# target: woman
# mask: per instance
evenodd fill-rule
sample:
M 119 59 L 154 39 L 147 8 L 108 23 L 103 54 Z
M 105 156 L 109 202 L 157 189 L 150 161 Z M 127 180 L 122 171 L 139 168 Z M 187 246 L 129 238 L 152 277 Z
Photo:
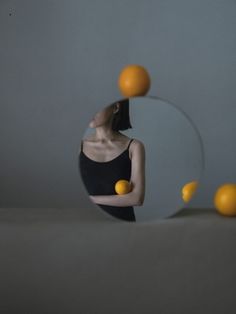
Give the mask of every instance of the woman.
M 91 200 L 97 204 L 105 211 L 118 218 L 130 221 L 135 221 L 135 216 L 133 206 L 140 206 L 143 204 L 145 195 L 145 149 L 143 143 L 139 140 L 130 138 L 118 131 L 125 130 L 132 127 L 130 123 L 129 114 L 129 99 L 125 99 L 108 106 L 96 114 L 89 124 L 89 128 L 95 128 L 95 133 L 91 135 L 87 138 L 81 141 L 81 149 L 79 157 L 81 176 L 89 194 Z M 122 179 L 129 181 L 132 185 L 132 189 L 129 193 L 120 195 L 116 194 L 114 187 L 116 182 Z

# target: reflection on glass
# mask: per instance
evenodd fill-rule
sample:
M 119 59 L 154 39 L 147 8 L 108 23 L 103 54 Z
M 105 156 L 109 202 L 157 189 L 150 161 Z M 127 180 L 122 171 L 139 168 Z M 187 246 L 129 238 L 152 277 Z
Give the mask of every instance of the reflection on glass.
M 90 199 L 108 213 L 118 218 L 129 221 L 136 221 L 134 209 L 134 206 L 143 206 L 145 197 L 145 148 L 143 142 L 135 138 L 131 138 L 127 136 L 120 131 L 132 128 L 129 111 L 129 99 L 125 99 L 114 103 L 97 112 L 89 124 L 89 127 L 95 131 L 81 141 L 81 149 L 79 157 L 81 175 L 86 188 L 89 194 Z
M 204 163 L 202 142 L 197 128 L 186 114 L 175 106 L 166 101 L 156 97 L 138 97 L 120 100 L 109 105 L 95 114 L 88 126 L 80 143 L 79 166 L 81 177 L 91 200 L 108 213 L 120 219 L 131 221 L 145 221 L 170 217 L 192 200 L 196 193 L 203 170 Z M 132 123 L 131 127 L 130 116 Z

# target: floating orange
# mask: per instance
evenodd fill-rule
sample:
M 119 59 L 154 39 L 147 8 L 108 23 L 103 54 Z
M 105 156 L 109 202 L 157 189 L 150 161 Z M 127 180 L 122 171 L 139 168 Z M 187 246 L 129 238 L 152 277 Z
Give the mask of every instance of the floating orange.
M 236 184 L 232 183 L 228 183 L 221 185 L 216 191 L 214 197 L 214 204 L 216 208 L 216 209 L 220 214 L 228 216 L 235 216 L 236 214 Z
M 115 189 L 116 193 L 120 195 L 122 194 L 126 194 L 130 192 L 131 190 L 131 183 L 129 181 L 122 179 L 120 180 L 118 180 L 115 185 Z
M 118 83 L 119 88 L 121 92 L 125 97 L 144 96 L 148 91 L 150 87 L 150 77 L 147 71 L 144 67 L 139 65 L 133 64 L 134 65 L 129 65 L 124 68 L 121 72 L 119 76 Z
M 182 189 L 182 197 L 185 202 L 189 202 L 195 193 L 197 189 L 198 185 L 198 182 L 196 181 L 192 181 L 184 185 L 184 187 Z

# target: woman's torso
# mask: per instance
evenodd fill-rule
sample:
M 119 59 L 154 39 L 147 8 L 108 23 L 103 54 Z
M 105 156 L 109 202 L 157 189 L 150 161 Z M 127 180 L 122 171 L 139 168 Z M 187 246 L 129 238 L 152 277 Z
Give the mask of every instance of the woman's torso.
M 131 174 L 131 161 L 129 151 L 130 143 L 134 140 L 130 138 L 127 147 L 120 154 L 111 160 L 102 162 L 89 158 L 83 150 L 84 142 L 85 141 L 81 141 L 81 150 L 79 156 L 79 164 L 81 176 L 89 195 L 116 195 L 115 187 L 115 183 L 119 180 L 124 179 L 129 181 Z M 98 204 L 100 207 L 112 215 L 118 218 L 128 220 L 135 221 L 134 210 L 132 206 L 122 207 Z

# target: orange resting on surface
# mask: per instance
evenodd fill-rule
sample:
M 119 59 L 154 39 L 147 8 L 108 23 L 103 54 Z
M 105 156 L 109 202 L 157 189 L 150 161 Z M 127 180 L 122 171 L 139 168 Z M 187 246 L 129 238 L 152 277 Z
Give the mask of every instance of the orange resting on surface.
M 150 87 L 150 77 L 147 71 L 144 67 L 139 65 L 133 64 L 134 65 L 129 65 L 124 68 L 121 72 L 119 76 L 118 83 L 119 88 L 122 94 L 127 97 L 142 96 L 144 96 L 148 91 Z
M 196 191 L 196 190 L 198 186 L 198 182 L 196 181 L 192 181 L 188 183 L 183 186 L 182 191 L 182 197 L 185 202 L 189 202 L 193 196 Z
M 236 214 L 236 184 L 232 183 L 228 183 L 221 185 L 216 191 L 214 197 L 214 204 L 216 208 L 216 209 L 220 214 L 228 216 L 235 216 Z
M 115 185 L 115 189 L 116 193 L 120 195 L 122 194 L 126 194 L 130 192 L 131 190 L 131 186 L 132 186 L 130 182 L 126 180 L 122 179 L 120 180 L 118 180 Z

